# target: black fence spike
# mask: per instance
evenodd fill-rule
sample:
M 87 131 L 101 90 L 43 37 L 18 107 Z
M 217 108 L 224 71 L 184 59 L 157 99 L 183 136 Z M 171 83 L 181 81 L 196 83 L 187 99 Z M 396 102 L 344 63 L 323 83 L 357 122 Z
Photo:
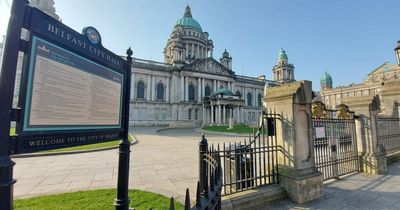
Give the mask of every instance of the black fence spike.
M 199 184 L 201 183 L 197 182 L 196 198 L 196 206 L 199 207 L 201 206 L 201 195 L 200 188 Z
M 171 197 L 170 202 L 170 210 L 175 210 L 174 199 L 175 198 Z
M 209 197 L 209 188 L 208 184 L 209 186 L 208 182 L 208 180 L 205 184 L 204 195 L 207 200 Z
M 185 204 L 184 209 L 186 210 L 190 210 L 191 206 L 190 203 L 190 199 L 189 190 L 187 187 L 186 191 L 185 200 Z
M 214 185 L 215 183 L 214 182 L 215 180 L 214 175 L 215 177 L 214 173 L 215 175 L 214 170 L 211 171 L 210 182 L 210 190 L 213 191 L 214 191 Z

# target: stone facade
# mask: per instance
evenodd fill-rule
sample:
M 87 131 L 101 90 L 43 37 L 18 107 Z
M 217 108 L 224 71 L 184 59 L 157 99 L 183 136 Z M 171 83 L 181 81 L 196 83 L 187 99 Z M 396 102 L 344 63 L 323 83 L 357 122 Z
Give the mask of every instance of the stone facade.
M 265 84 L 272 85 L 277 81 L 267 81 L 264 76 L 258 78 L 236 75 L 232 68 L 232 58 L 226 50 L 218 61 L 213 58 L 214 45 L 207 32 L 204 32 L 200 25 L 193 17 L 189 6 L 187 6 L 183 16 L 175 25 L 164 50 L 164 63 L 154 61 L 135 58 L 132 67 L 131 106 L 131 125 L 138 126 L 157 126 L 162 125 L 174 127 L 195 127 L 206 123 L 211 124 L 211 112 L 203 107 L 203 98 L 211 95 L 221 89 L 226 89 L 233 93 L 239 99 L 244 101 L 232 115 L 232 109 L 228 107 L 223 116 L 223 106 L 219 112 L 222 116 L 220 122 L 213 115 L 214 124 L 228 124 L 228 116 L 235 116 L 235 123 L 255 124 L 262 109 L 262 102 L 263 92 Z M 287 63 L 287 58 L 286 54 L 285 62 L 277 60 L 283 65 L 293 67 L 293 65 Z M 292 67 L 291 72 L 290 81 L 294 80 Z M 219 117 L 215 110 L 212 112 Z
M 387 82 L 392 81 L 400 80 L 400 65 L 391 64 L 386 62 L 377 68 L 367 75 L 367 79 L 363 83 L 359 84 L 353 84 L 346 86 L 341 86 L 334 88 L 326 88 L 322 82 L 321 78 L 321 91 L 318 100 L 322 101 L 328 108 L 334 109 L 343 102 L 341 101 L 356 97 L 365 96 L 371 96 L 380 95 L 382 88 Z

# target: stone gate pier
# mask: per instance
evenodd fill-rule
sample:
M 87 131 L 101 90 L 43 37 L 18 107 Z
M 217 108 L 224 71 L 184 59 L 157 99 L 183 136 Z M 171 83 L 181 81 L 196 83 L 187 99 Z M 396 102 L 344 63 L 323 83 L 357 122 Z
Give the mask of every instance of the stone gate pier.
M 313 132 L 311 118 L 312 92 L 311 81 L 300 81 L 289 83 L 276 87 L 269 87 L 264 90 L 264 96 L 263 100 L 265 109 L 280 114 L 281 119 L 276 121 L 277 145 L 281 147 L 282 151 L 278 156 L 280 185 L 284 187 L 290 199 L 297 203 L 303 203 L 315 199 L 324 195 L 323 186 L 323 176 L 315 166 L 313 147 Z

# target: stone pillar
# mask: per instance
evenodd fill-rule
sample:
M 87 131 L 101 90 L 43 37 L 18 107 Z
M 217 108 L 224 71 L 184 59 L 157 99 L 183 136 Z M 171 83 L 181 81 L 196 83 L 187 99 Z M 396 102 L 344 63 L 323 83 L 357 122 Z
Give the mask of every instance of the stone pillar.
M 202 91 L 201 82 L 201 78 L 198 78 L 198 89 L 197 87 L 198 91 L 198 100 L 196 101 L 201 102 L 202 96 L 201 97 L 202 93 L 201 95 Z
M 203 120 L 202 126 L 205 126 L 206 124 L 206 108 L 203 104 L 202 120 Z
M 214 121 L 214 106 L 213 105 L 209 106 L 211 107 L 211 111 L 210 115 L 211 113 L 210 117 L 211 115 L 210 123 L 212 126 L 215 122 Z
M 217 114 L 218 118 L 218 122 L 217 120 L 219 126 L 220 124 L 221 126 L 221 105 L 218 105 L 218 112 L 217 110 L 218 116 Z
M 182 76 L 180 77 L 181 81 L 181 89 L 180 100 L 183 101 L 184 101 L 185 92 L 184 85 L 184 76 Z
M 151 100 L 151 75 L 147 75 L 147 86 L 146 90 L 147 88 L 147 92 L 146 96 L 147 94 L 146 100 Z
M 130 95 L 130 99 L 133 100 L 135 99 L 135 74 L 133 71 L 131 74 L 131 88 Z
M 202 88 L 202 97 L 206 96 L 205 95 L 205 80 L 206 79 L 202 78 L 202 83 L 201 81 L 202 86 L 201 90 Z
M 246 91 L 245 87 L 243 87 L 243 96 L 242 96 L 245 101 L 245 106 L 249 105 L 248 104 L 248 102 L 247 93 L 244 91 Z
M 222 117 L 222 124 L 226 124 L 226 113 L 227 115 L 226 110 L 226 106 L 224 105 L 222 105 L 223 112 Z
M 165 99 L 168 103 L 170 101 L 169 92 L 169 88 L 170 84 L 169 86 L 170 80 L 169 76 L 168 78 L 167 76 L 166 85 L 166 98 Z
M 213 92 L 217 91 L 217 84 L 216 80 L 213 80 Z
M 185 101 L 188 101 L 188 91 L 189 93 L 188 84 L 189 86 L 188 82 L 188 78 L 189 77 L 185 76 Z
M 186 57 L 188 57 L 189 51 L 188 43 L 186 43 Z
M 217 81 L 217 86 L 216 90 L 220 89 L 220 81 Z
M 252 101 L 253 99 L 253 103 L 252 103 L 254 107 L 257 107 L 257 101 L 256 90 L 254 87 L 253 91 L 253 95 L 252 93 L 253 96 Z
M 151 90 L 152 94 L 151 92 L 152 98 L 153 102 L 154 101 L 156 97 L 155 98 L 156 94 L 155 88 L 156 90 L 155 85 L 156 87 L 155 81 L 155 77 L 156 76 L 152 75 L 152 92 Z
M 358 150 L 360 157 L 360 170 L 367 173 L 374 174 L 383 174 L 387 172 L 387 160 L 385 154 L 385 150 L 383 146 L 378 144 L 377 124 L 377 119 L 378 115 L 377 112 L 379 108 L 378 96 L 362 96 L 356 97 L 343 99 L 343 103 L 349 107 L 350 111 L 354 111 L 358 118 L 356 121 L 356 128 L 357 144 Z
M 282 152 L 278 153 L 278 162 L 280 183 L 285 189 L 290 199 L 295 202 L 302 203 L 318 198 L 324 195 L 323 186 L 323 176 L 317 169 L 315 165 L 313 147 L 313 131 L 311 117 L 312 94 L 311 81 L 297 81 L 299 82 L 289 83 L 276 87 L 266 88 L 264 95 L 264 103 L 266 103 L 266 107 L 270 108 L 280 114 L 280 119 L 276 121 L 277 143 L 281 148 Z
M 240 122 L 240 106 L 237 107 L 236 118 L 236 123 L 239 124 Z

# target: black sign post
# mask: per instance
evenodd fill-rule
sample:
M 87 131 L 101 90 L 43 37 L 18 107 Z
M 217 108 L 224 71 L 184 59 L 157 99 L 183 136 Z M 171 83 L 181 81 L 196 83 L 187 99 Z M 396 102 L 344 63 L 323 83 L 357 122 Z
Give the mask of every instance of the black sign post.
M 128 210 L 130 201 L 128 193 L 129 183 L 129 175 L 130 153 L 130 142 L 128 138 L 129 122 L 129 111 L 130 107 L 129 104 L 125 106 L 124 126 L 124 130 L 123 139 L 119 146 L 119 158 L 118 173 L 117 196 L 115 200 L 114 205 L 116 210 Z M 129 48 L 126 53 L 127 53 L 127 61 L 126 65 L 127 77 L 127 87 L 130 87 L 131 79 L 132 50 Z M 129 100 L 130 96 L 130 88 L 126 88 L 126 96 Z
M 129 209 L 130 200 L 128 195 L 129 177 L 130 143 L 128 139 L 132 50 L 128 48 L 126 60 L 110 51 L 102 46 L 100 34 L 94 27 L 86 27 L 79 33 L 37 9 L 29 6 L 27 0 L 14 0 L 13 2 L 4 50 L 4 56 L 0 78 L 0 210 L 11 210 L 13 206 L 13 184 L 17 181 L 13 180 L 13 167 L 15 163 L 10 159 L 10 154 L 24 153 L 96 143 L 118 139 L 122 139 L 119 149 L 118 188 L 114 205 L 116 209 Z M 23 52 L 24 56 L 22 68 L 18 105 L 19 109 L 12 108 L 18 56 L 19 52 Z M 16 122 L 16 136 L 10 137 L 10 127 L 12 121 Z M 21 28 L 27 29 L 29 37 L 27 41 L 21 39 Z
M 0 209 L 6 209 L 8 210 L 13 208 L 13 185 L 17 181 L 13 179 L 13 167 L 15 164 L 10 158 L 10 123 L 12 119 L 12 106 L 17 63 L 20 44 L 21 31 L 23 23 L 23 15 L 17 15 L 20 14 L 24 14 L 27 1 L 23 0 L 14 0 L 12 5 L 10 18 L 8 26 L 6 40 L 4 48 L 3 62 L 1 66 L 0 85 Z

